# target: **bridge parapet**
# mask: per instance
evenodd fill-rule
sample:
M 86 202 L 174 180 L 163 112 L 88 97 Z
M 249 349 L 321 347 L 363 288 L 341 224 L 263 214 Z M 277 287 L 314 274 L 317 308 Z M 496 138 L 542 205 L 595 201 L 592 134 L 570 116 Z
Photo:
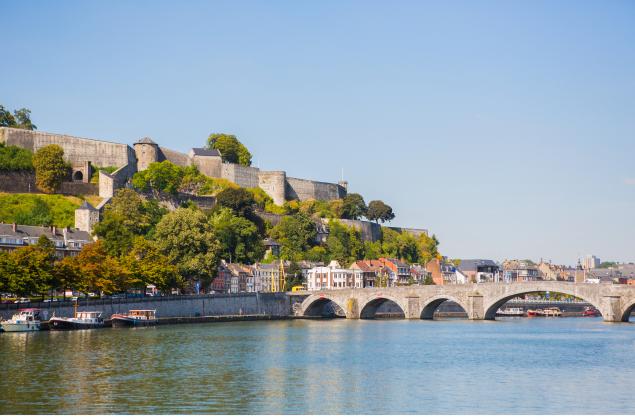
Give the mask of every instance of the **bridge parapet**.
M 555 292 L 571 295 L 584 300 L 598 309 L 607 322 L 627 321 L 631 311 L 635 306 L 635 287 L 624 285 L 597 285 L 549 281 L 544 282 L 510 283 L 487 283 L 479 284 L 414 286 L 390 288 L 377 288 L 326 290 L 311 292 L 302 304 L 301 311 L 304 315 L 319 301 L 331 301 L 342 309 L 348 319 L 373 318 L 377 308 L 386 301 L 391 301 L 398 305 L 407 319 L 432 319 L 434 312 L 442 302 L 449 300 L 461 305 L 471 320 L 494 319 L 498 308 L 511 298 L 529 293 L 544 292 Z

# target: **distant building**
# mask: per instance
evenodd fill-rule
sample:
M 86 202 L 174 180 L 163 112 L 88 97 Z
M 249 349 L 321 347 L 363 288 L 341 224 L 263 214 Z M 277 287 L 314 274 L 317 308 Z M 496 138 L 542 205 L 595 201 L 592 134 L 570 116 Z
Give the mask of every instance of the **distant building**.
M 397 259 L 393 258 L 385 258 L 381 257 L 379 260 L 383 266 L 389 268 L 393 273 L 393 277 L 395 285 L 402 286 L 408 285 L 412 282 L 412 278 L 410 272 L 410 265 Z
M 1 223 L 0 226 L 0 251 L 11 252 L 18 248 L 36 244 L 41 236 L 45 236 L 54 244 L 56 257 L 60 258 L 77 255 L 86 244 L 94 242 L 92 238 L 88 232 L 70 228 L 44 227 Z
M 588 255 L 583 258 L 582 263 L 582 267 L 584 270 L 588 270 L 592 269 L 599 268 L 600 264 L 600 259 L 597 257 L 593 255 Z
M 352 288 L 362 288 L 363 284 L 360 276 L 356 276 L 357 269 L 343 269 L 338 262 L 334 260 L 325 267 L 315 267 L 308 270 L 307 286 L 307 290 L 326 290 Z
M 497 263 L 491 260 L 481 259 L 467 259 L 465 260 L 461 260 L 459 266 L 457 267 L 460 272 L 466 276 L 471 283 L 498 282 L 500 281 L 500 269 Z
M 502 263 L 503 269 L 503 281 L 507 283 L 520 282 L 530 282 L 543 280 L 536 264 L 528 260 L 507 260 Z
M 442 257 L 441 259 L 434 258 L 426 264 L 426 269 L 431 276 L 434 283 L 438 285 L 449 284 L 457 284 L 457 269 L 452 263 L 448 261 L 446 257 Z

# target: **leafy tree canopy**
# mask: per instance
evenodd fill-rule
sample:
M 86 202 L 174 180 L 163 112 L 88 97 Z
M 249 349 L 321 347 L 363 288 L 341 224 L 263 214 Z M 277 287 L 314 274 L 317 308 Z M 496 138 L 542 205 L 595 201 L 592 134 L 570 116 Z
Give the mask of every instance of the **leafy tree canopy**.
M 262 241 L 262 237 L 257 226 L 249 220 L 235 215 L 229 208 L 223 208 L 211 217 L 211 224 L 214 233 L 220 244 L 221 254 L 221 258 L 229 261 L 250 264 L 257 262 L 264 256 L 264 247 Z
M 29 130 L 34 130 L 38 128 L 32 123 L 30 119 L 30 115 L 31 111 L 29 109 L 23 108 L 16 110 L 12 114 L 0 104 L 0 127 L 8 127 L 24 129 Z
M 198 209 L 180 208 L 164 216 L 157 225 L 154 237 L 158 250 L 166 255 L 171 263 L 176 265 L 181 275 L 189 280 L 201 280 L 208 283 L 215 276 L 220 256 L 220 246 L 214 234 L 210 228 L 206 215 Z
M 367 208 L 363 198 L 360 194 L 352 193 L 347 195 L 343 200 L 341 218 L 355 220 L 359 219 L 366 214 Z
M 271 229 L 270 234 L 272 238 L 281 244 L 281 258 L 297 261 L 302 259 L 304 252 L 308 250 L 314 243 L 316 235 L 316 227 L 314 222 L 304 213 L 297 214 L 283 217 L 279 224 Z
M 33 153 L 29 150 L 15 146 L 7 146 L 0 142 L 0 171 L 12 171 L 27 170 L 29 171 L 34 169 L 33 164 Z
M 51 144 L 36 151 L 33 158 L 33 163 L 36 173 L 36 184 L 38 188 L 44 192 L 49 193 L 54 192 L 60 188 L 62 182 L 67 178 L 70 171 L 70 167 L 63 159 L 64 151 L 59 145 Z
M 208 137 L 207 146 L 210 149 L 217 149 L 220 151 L 223 161 L 229 163 L 236 163 L 245 166 L 250 166 L 251 164 L 252 155 L 244 145 L 233 135 L 221 133 L 213 133 Z
M 392 220 L 395 216 L 391 207 L 386 204 L 380 200 L 374 200 L 369 203 L 367 211 L 365 216 L 369 220 L 377 222 L 380 221 L 383 223 Z

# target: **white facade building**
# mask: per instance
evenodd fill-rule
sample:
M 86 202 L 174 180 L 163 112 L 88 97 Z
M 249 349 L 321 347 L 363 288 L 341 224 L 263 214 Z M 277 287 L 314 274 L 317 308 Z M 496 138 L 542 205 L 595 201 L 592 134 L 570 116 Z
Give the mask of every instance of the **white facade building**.
M 307 290 L 326 290 L 352 288 L 363 288 L 363 278 L 361 270 L 353 269 L 343 269 L 337 261 L 332 261 L 327 267 L 315 267 L 308 270 L 307 283 Z

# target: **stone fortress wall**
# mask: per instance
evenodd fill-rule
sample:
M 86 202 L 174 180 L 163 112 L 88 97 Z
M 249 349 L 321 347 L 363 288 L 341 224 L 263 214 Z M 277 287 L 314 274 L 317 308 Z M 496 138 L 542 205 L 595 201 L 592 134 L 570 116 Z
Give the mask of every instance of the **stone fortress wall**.
M 0 143 L 17 146 L 34 151 L 49 144 L 59 144 L 64 150 L 66 159 L 74 166 L 92 164 L 99 167 L 114 166 L 119 168 L 111 174 L 100 173 L 99 196 L 106 198 L 112 197 L 115 190 L 124 186 L 129 178 L 137 171 L 144 170 L 153 162 L 169 161 L 180 166 L 196 165 L 203 174 L 216 178 L 223 178 L 246 188 L 260 187 L 271 196 L 276 204 L 281 205 L 287 200 L 306 200 L 310 199 L 327 200 L 342 198 L 346 195 L 346 183 L 338 184 L 287 177 L 285 171 L 263 171 L 255 167 L 249 167 L 223 162 L 220 156 L 208 155 L 195 148 L 188 154 L 161 147 L 147 137 L 134 143 L 134 148 L 125 144 L 36 131 L 0 127 Z
M 83 138 L 73 136 L 48 133 L 44 132 L 2 127 L 0 131 L 0 143 L 18 146 L 34 152 L 43 147 L 52 144 L 60 145 L 64 150 L 65 158 L 72 163 L 83 163 L 88 161 L 99 167 L 115 166 L 120 167 L 137 161 L 134 152 L 128 145 L 106 141 Z

